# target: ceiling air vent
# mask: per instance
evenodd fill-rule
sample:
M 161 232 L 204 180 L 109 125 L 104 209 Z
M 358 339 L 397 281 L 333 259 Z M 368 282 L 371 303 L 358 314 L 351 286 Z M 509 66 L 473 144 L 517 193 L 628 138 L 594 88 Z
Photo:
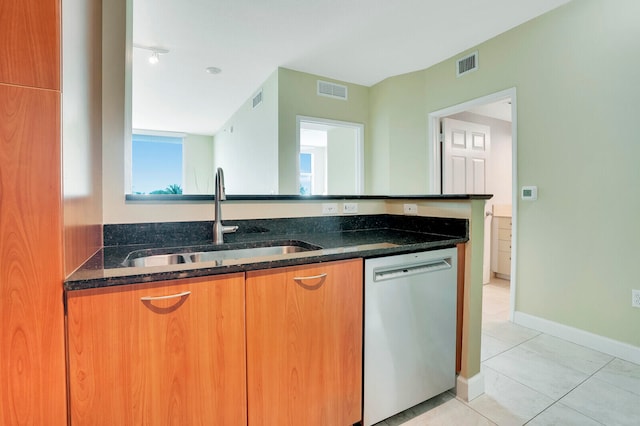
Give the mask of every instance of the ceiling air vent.
M 262 103 L 263 97 L 263 93 L 261 89 L 253 98 L 252 101 L 252 107 L 255 108 Z
M 346 86 L 319 80 L 317 82 L 317 95 L 324 96 L 338 99 L 347 100 L 348 89 Z
M 467 73 L 477 70 L 478 66 L 478 52 L 476 51 L 458 60 L 456 66 L 456 76 L 459 77 Z

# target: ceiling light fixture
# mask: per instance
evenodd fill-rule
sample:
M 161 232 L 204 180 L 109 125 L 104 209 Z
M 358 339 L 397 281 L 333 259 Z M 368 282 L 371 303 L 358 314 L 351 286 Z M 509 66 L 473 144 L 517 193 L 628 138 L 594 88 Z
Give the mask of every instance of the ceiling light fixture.
M 216 67 L 208 67 L 204 69 L 206 72 L 213 75 L 221 73 L 222 71 L 220 68 Z
M 151 56 L 148 58 L 148 62 L 151 64 L 157 64 L 159 61 L 159 54 L 156 52 L 152 52 Z
M 157 64 L 160 59 L 160 55 L 169 53 L 168 49 L 152 46 L 146 46 L 133 43 L 133 47 L 141 49 L 150 51 L 151 54 L 148 60 L 150 64 Z

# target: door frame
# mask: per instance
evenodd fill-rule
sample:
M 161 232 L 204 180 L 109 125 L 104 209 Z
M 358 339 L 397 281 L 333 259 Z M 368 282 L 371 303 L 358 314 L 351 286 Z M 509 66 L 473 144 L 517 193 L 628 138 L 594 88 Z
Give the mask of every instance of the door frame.
M 301 115 L 296 115 L 296 177 L 297 183 L 296 188 L 300 188 L 300 163 L 299 159 L 300 153 L 300 131 L 302 122 L 324 126 L 335 127 L 347 127 L 356 130 L 356 163 L 354 166 L 356 170 L 356 183 L 355 183 L 357 194 L 352 195 L 362 195 L 364 192 L 364 124 L 360 123 L 321 118 Z
M 441 166 L 440 127 L 440 119 L 447 116 L 463 112 L 474 107 L 507 99 L 511 99 L 512 124 L 512 230 L 511 266 L 510 279 L 510 302 L 509 311 L 510 321 L 514 320 L 516 290 L 517 286 L 516 277 L 518 226 L 518 199 L 519 189 L 517 177 L 517 106 L 516 87 L 507 89 L 477 98 L 433 112 L 428 114 L 428 127 L 427 131 L 430 174 L 429 187 L 430 194 L 441 194 Z

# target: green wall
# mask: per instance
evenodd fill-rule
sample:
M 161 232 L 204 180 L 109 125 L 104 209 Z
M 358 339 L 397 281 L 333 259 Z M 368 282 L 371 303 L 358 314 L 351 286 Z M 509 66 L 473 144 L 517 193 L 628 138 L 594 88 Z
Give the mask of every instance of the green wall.
M 639 184 L 640 180 L 640 142 L 633 126 L 640 116 L 640 24 L 640 2 L 633 0 L 581 0 L 574 1 L 426 70 L 388 79 L 370 89 L 372 129 L 366 163 L 375 170 L 383 170 L 388 160 L 388 170 L 368 181 L 368 191 L 375 193 L 427 192 L 429 187 L 427 171 L 427 113 L 513 87 L 517 90 L 517 155 L 518 185 L 538 185 L 538 201 L 518 202 L 517 291 L 516 310 L 520 312 L 640 347 L 640 309 L 631 307 L 631 288 L 640 288 L 640 279 L 634 268 L 640 258 Z M 479 53 L 479 70 L 456 79 L 454 64 L 456 59 L 476 49 Z
M 278 122 L 279 126 L 279 182 L 280 194 L 298 194 L 296 182 L 297 160 L 296 117 L 298 115 L 365 124 L 365 152 L 366 152 L 369 117 L 369 88 L 364 86 L 342 82 L 292 70 L 281 68 L 278 70 L 279 80 Z M 336 83 L 348 86 L 348 100 L 343 100 L 330 98 L 317 95 L 317 79 Z
M 371 136 L 369 142 L 365 144 L 366 174 L 365 180 L 367 183 L 366 192 L 372 194 L 392 194 L 403 195 L 428 193 L 427 180 L 428 171 L 427 160 L 427 110 L 424 90 L 425 84 L 425 71 L 420 71 L 388 79 L 370 88 L 371 108 L 370 106 Z

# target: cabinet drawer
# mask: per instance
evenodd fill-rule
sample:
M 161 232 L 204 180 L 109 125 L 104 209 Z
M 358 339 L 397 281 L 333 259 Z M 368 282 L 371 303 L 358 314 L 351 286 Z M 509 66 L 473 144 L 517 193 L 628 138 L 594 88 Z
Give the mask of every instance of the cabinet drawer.
M 511 230 L 512 226 L 512 219 L 509 217 L 498 217 L 497 220 L 498 221 L 497 226 L 500 229 L 507 229 Z
M 505 275 L 509 275 L 511 268 L 511 262 L 510 253 L 506 252 L 500 252 L 497 259 L 497 269 L 495 272 Z
M 510 241 L 511 239 L 511 229 L 498 229 L 498 239 L 501 240 L 506 240 Z
M 511 241 L 509 240 L 504 240 L 500 239 L 499 241 L 498 239 L 498 251 L 501 252 L 506 252 L 510 253 L 511 249 Z

